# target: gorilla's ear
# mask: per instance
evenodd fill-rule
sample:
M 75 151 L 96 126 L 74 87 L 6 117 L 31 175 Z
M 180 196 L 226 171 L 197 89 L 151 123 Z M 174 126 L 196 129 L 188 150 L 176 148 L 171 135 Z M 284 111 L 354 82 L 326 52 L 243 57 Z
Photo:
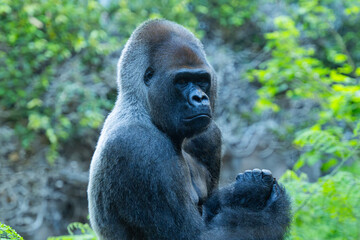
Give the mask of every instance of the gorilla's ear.
M 148 67 L 145 72 L 144 75 L 144 83 L 148 86 L 150 85 L 150 81 L 154 74 L 154 72 L 153 68 L 149 67 Z

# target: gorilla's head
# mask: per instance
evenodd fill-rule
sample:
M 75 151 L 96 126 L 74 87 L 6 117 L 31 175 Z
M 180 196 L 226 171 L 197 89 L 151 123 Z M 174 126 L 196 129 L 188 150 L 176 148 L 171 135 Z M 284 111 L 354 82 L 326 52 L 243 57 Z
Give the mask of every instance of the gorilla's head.
M 193 34 L 183 27 L 175 23 L 165 20 L 152 20 L 146 22 L 137 28 L 129 40 L 121 57 L 119 65 L 119 86 L 120 94 L 127 102 L 131 101 L 135 109 L 143 108 L 147 113 L 154 124 L 174 140 L 181 141 L 185 138 L 190 137 L 205 130 L 209 124 L 213 115 L 216 95 L 216 81 L 214 71 L 206 59 L 202 44 Z

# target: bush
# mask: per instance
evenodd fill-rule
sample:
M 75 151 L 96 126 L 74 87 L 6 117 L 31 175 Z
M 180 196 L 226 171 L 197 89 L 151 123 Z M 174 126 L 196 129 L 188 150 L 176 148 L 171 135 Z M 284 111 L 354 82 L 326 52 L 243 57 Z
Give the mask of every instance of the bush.
M 315 183 L 310 183 L 304 173 L 298 176 L 292 171 L 287 171 L 280 180 L 286 187 L 293 199 L 293 207 L 294 213 L 293 222 L 290 234 L 287 239 L 292 239 L 296 240 L 305 239 L 358 239 L 360 232 L 359 226 L 360 222 L 360 208 L 359 204 L 360 194 L 360 180 L 359 176 L 348 172 L 342 171 L 332 176 L 328 176 L 321 178 Z
M 271 58 L 261 64 L 259 69 L 252 70 L 248 76 L 262 85 L 258 92 L 259 98 L 256 104 L 256 112 L 271 111 L 282 115 L 286 110 L 286 101 L 312 101 L 314 105 L 313 112 L 316 116 L 316 120 L 304 122 L 297 126 L 290 126 L 285 139 L 292 141 L 301 151 L 301 156 L 294 166 L 294 170 L 299 170 L 305 165 L 315 167 L 314 163 L 320 163 L 323 177 L 319 179 L 314 183 L 310 183 L 304 173 L 299 176 L 289 170 L 282 179 L 293 199 L 294 205 L 294 218 L 291 231 L 288 239 L 357 239 L 360 233 L 359 199 L 360 129 L 360 93 L 359 80 L 360 74 L 358 49 L 350 51 L 352 47 L 350 43 L 359 41 L 359 35 L 354 33 L 353 25 L 356 21 L 358 25 L 360 18 L 352 15 L 354 11 L 358 12 L 358 1 L 350 1 L 340 7 L 336 5 L 336 1 L 327 1 L 321 4 L 317 1 L 301 1 L 291 12 L 290 16 L 282 16 L 275 19 L 276 31 L 266 34 L 267 42 L 266 48 L 271 54 Z M 340 14 L 343 22 L 341 32 L 337 30 L 336 21 Z
M 5 0 L 0 3 L 0 65 L 5 67 L 0 68 L 0 91 L 2 120 L 17 130 L 22 140 L 23 147 L 29 149 L 36 138 L 41 138 L 44 134 L 50 146 L 48 153 L 48 159 L 53 161 L 56 157 L 59 142 L 68 138 L 72 133 L 72 124 L 77 124 L 72 119 L 57 108 L 50 107 L 46 101 L 48 88 L 57 81 L 57 75 L 62 74 L 57 71 L 64 62 L 76 55 L 80 56 L 81 60 L 80 68 L 82 72 L 95 71 L 100 70 L 103 58 L 109 51 L 111 46 L 107 44 L 107 36 L 100 22 L 103 9 L 96 0 L 84 1 L 86 0 L 74 1 L 70 0 L 60 1 Z M 102 121 L 99 115 L 99 111 L 95 111 L 90 107 L 84 115 L 80 117 L 79 121 L 92 123 L 87 127 L 98 127 Z M 95 102 L 86 102 L 85 97 L 80 95 L 81 101 L 85 101 L 88 106 Z M 81 87 L 78 91 L 82 91 Z
M 303 149 L 303 153 L 294 169 L 298 169 L 307 164 L 311 166 L 322 160 L 322 169 L 324 174 L 339 163 L 343 164 L 347 161 L 354 160 L 359 161 L 360 155 L 359 147 L 360 143 L 359 137 L 360 115 L 360 88 L 358 84 L 359 69 L 354 69 L 347 60 L 350 56 L 345 52 L 336 52 L 331 63 L 327 63 L 315 57 L 316 53 L 315 48 L 301 46 L 300 41 L 301 34 L 290 17 L 285 16 L 274 19 L 278 30 L 265 35 L 268 40 L 267 47 L 271 52 L 272 58 L 262 64 L 261 69 L 251 71 L 250 78 L 258 80 L 263 86 L 258 90 L 259 98 L 256 105 L 258 113 L 270 108 L 274 112 L 283 111 L 277 103 L 280 99 L 295 100 L 306 99 L 314 102 L 319 106 L 316 110 L 317 122 L 306 122 L 297 127 L 295 134 L 291 135 L 295 144 Z M 340 39 L 340 35 L 335 35 Z

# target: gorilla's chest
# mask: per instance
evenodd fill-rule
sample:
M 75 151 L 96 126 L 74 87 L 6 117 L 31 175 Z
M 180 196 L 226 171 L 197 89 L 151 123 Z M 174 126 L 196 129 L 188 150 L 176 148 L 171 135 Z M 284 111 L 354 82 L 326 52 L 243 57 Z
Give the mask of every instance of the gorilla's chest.
M 194 204 L 194 205 L 198 207 L 200 214 L 202 211 L 202 206 L 205 201 L 207 198 L 209 193 L 208 184 L 210 180 L 210 178 L 209 173 L 206 167 L 188 154 L 184 152 L 184 157 L 187 165 L 188 173 L 188 174 L 191 179 L 187 187 L 190 194 L 191 199 Z

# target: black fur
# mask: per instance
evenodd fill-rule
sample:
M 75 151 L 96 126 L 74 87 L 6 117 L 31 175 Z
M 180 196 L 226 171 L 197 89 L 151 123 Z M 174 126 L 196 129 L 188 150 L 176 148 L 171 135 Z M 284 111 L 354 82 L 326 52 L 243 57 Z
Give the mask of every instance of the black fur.
M 216 98 L 217 84 L 214 70 L 207 61 L 201 43 L 188 30 L 177 24 L 164 20 L 154 20 L 146 22 L 135 30 L 125 47 L 120 59 L 118 75 L 119 95 L 114 108 L 106 120 L 91 164 L 88 190 L 90 219 L 92 226 L 100 240 L 185 239 L 194 240 L 199 239 L 282 239 L 287 230 L 290 221 L 289 212 L 290 204 L 284 189 L 275 182 L 269 171 L 252 170 L 239 175 L 233 184 L 218 191 L 221 155 L 221 133 L 212 118 Z

